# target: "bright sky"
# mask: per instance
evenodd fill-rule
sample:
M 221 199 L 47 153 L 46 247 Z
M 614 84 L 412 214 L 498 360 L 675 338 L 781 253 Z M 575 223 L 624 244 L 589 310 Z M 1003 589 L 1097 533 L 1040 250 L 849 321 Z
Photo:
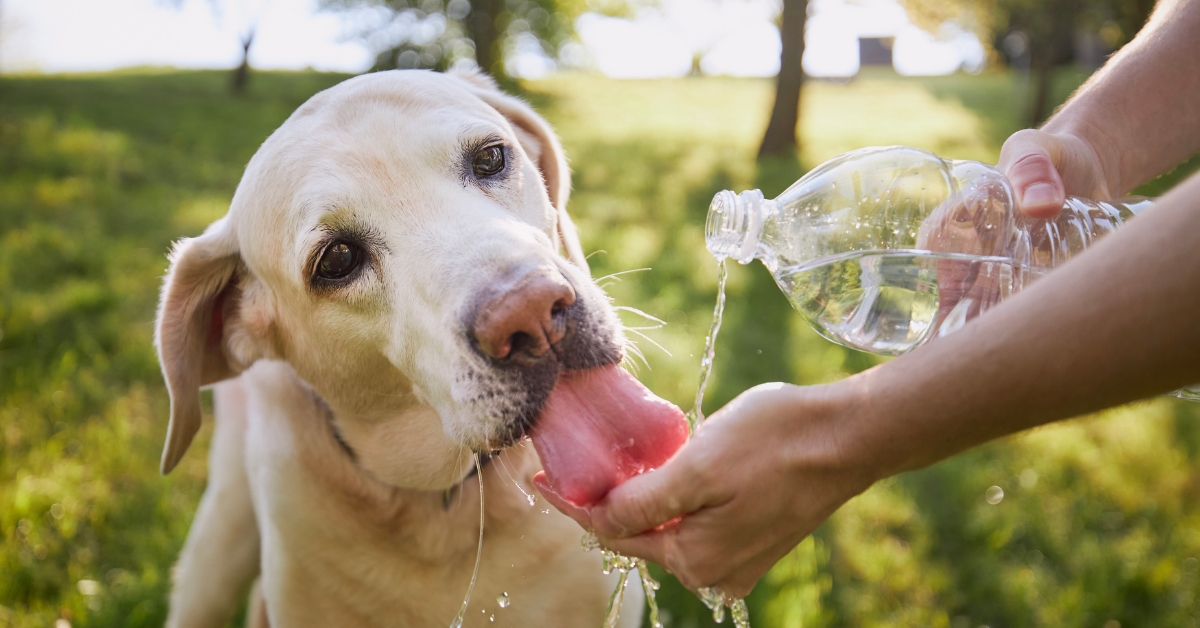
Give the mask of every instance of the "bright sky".
M 373 16 L 362 12 L 350 15 L 316 11 L 316 0 L 219 0 L 216 13 L 208 0 L 184 0 L 179 10 L 160 0 L 0 0 L 0 71 L 79 72 L 142 65 L 219 68 L 233 67 L 240 60 L 240 36 L 251 23 L 259 25 L 251 52 L 251 65 L 266 69 L 312 68 L 360 73 L 371 65 L 373 53 L 349 36 Z M 768 77 L 778 72 L 780 40 L 775 21 L 779 0 L 662 0 L 657 6 L 641 10 L 632 20 L 585 14 L 577 22 L 584 62 L 611 76 L 633 78 L 686 75 L 696 56 L 704 73 Z M 983 50 L 975 36 L 948 25 L 937 37 L 913 26 L 896 0 L 811 0 L 804 67 L 810 76 L 851 76 L 859 70 L 858 37 L 894 37 L 894 65 L 901 74 L 941 74 L 983 67 Z M 525 52 L 508 66 L 526 75 L 539 75 L 553 69 L 553 64 L 520 45 Z
M 240 60 L 240 34 L 254 20 L 259 24 L 251 54 L 252 66 L 267 69 L 298 69 L 310 66 L 318 69 L 359 72 L 369 68 L 374 56 L 361 44 L 343 38 L 347 26 L 337 14 L 315 12 L 315 2 L 308 0 L 220 0 L 217 16 L 207 0 L 184 0 L 178 11 L 160 0 L 0 0 L 0 70 L 15 71 L 71 72 L 101 70 L 140 65 L 172 66 L 194 68 L 233 68 Z

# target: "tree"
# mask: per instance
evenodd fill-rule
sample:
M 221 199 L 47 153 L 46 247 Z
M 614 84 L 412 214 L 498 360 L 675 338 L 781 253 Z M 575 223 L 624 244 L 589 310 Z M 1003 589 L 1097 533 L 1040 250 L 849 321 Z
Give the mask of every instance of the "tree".
M 233 12 L 239 14 L 241 19 L 245 24 L 240 38 L 241 52 L 241 58 L 240 62 L 233 71 L 230 84 L 231 90 L 234 94 L 242 94 L 249 80 L 249 53 L 254 40 L 258 18 L 266 3 L 262 0 L 238 0 Z M 222 5 L 221 0 L 206 0 L 215 18 L 219 21 L 222 17 Z M 176 9 L 180 8 L 189 0 L 157 0 L 162 5 Z M 258 5 L 254 7 L 248 7 L 248 5 Z
M 798 150 L 797 126 L 799 121 L 800 96 L 805 77 L 802 66 L 805 27 L 807 15 L 807 0 L 784 0 L 780 27 L 781 47 L 780 69 L 776 79 L 776 94 L 769 122 L 758 152 L 759 158 L 770 156 L 785 156 Z
M 1154 0 L 903 0 L 905 7 L 915 24 L 933 32 L 950 19 L 975 31 L 982 42 L 1001 48 L 997 44 L 1013 33 L 1024 36 L 1033 86 L 1024 114 L 1026 124 L 1034 128 L 1049 118 L 1053 72 L 1056 68 L 1075 61 L 1075 41 L 1079 33 L 1099 34 L 1102 41 L 1114 50 L 1131 40 L 1146 22 L 1154 4 Z
M 231 84 L 232 90 L 235 94 L 239 94 L 243 92 L 248 81 L 250 68 L 248 58 L 249 52 L 254 39 L 255 31 L 253 27 L 242 37 L 241 43 L 242 45 L 242 58 L 241 62 L 234 72 Z
M 381 22 L 363 29 L 358 35 L 377 53 L 375 69 L 402 68 L 426 68 L 443 70 L 463 60 L 472 60 L 482 69 L 498 77 L 506 77 L 505 56 L 519 51 L 536 52 L 556 60 L 560 48 L 572 35 L 573 16 L 582 10 L 582 4 L 572 4 L 573 0 L 320 0 L 320 6 L 330 10 L 373 9 L 385 17 Z

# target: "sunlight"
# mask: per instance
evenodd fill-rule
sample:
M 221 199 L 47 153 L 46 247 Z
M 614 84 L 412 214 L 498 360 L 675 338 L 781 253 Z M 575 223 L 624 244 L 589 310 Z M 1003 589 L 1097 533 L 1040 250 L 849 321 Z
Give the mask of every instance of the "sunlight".
M 185 68 L 226 68 L 240 63 L 240 36 L 252 23 L 259 25 L 249 60 L 256 67 L 267 69 L 301 69 L 307 67 L 332 71 L 361 72 L 370 66 L 374 56 L 359 42 L 342 40 L 347 25 L 344 17 L 316 11 L 315 2 L 290 0 L 220 1 L 215 12 L 207 0 L 185 0 L 177 11 L 156 0 L 7 0 L 0 15 L 0 72 L 63 72 L 100 71 L 133 66 L 171 66 Z

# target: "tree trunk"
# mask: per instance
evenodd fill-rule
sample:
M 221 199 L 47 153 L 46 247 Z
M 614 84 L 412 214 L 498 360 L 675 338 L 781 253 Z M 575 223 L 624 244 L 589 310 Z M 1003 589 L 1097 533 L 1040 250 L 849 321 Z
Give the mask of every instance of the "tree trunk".
M 232 92 L 236 95 L 243 93 L 248 82 L 250 67 L 248 61 L 248 54 L 254 38 L 254 30 L 252 27 L 242 41 L 243 53 L 241 64 L 235 69 L 232 79 L 231 86 Z
M 807 14 L 807 0 L 784 0 L 780 33 L 782 46 L 779 72 L 777 76 L 775 99 L 770 119 L 758 154 L 760 158 L 767 156 L 785 156 L 798 150 L 797 127 L 799 119 L 800 93 L 804 80 L 802 64 L 805 25 Z
M 1049 116 L 1050 88 L 1054 65 L 1053 61 L 1044 54 L 1039 58 L 1034 60 L 1032 70 L 1034 84 L 1027 117 L 1027 128 L 1038 128 Z
M 476 61 L 481 70 L 495 76 L 503 73 L 498 64 L 499 58 L 497 47 L 498 33 L 496 23 L 500 11 L 502 7 L 503 0 L 471 0 L 472 7 L 467 23 L 475 48 Z
M 1074 41 L 1076 25 L 1081 8 L 1079 0 L 1049 0 L 1042 5 L 1038 13 L 1028 18 L 1028 29 L 1032 87 L 1032 96 L 1027 113 L 1027 121 L 1029 128 L 1037 128 L 1053 114 L 1052 83 L 1054 69 L 1074 61 Z

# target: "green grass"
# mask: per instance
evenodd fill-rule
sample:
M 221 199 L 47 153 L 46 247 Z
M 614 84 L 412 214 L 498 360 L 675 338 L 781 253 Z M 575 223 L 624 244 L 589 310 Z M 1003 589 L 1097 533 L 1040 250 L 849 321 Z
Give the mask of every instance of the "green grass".
M 246 162 L 263 139 L 307 96 L 346 77 L 335 75 L 258 73 L 243 99 L 227 95 L 227 74 L 214 72 L 129 72 L 97 76 L 0 78 L 0 626 L 46 626 L 63 616 L 77 626 L 157 626 L 165 617 L 170 570 L 204 486 L 207 428 L 175 474 L 163 479 L 156 472 L 168 406 L 151 345 L 156 290 L 169 243 L 222 216 Z M 1160 399 L 992 443 L 929 469 L 885 481 L 854 500 L 772 571 L 750 598 L 755 626 L 1101 626 L 1113 618 L 1125 626 L 1188 626 L 1200 623 L 1200 413 L 1195 405 Z M 572 207 L 597 274 L 649 267 L 605 282 L 618 303 L 642 309 L 667 321 L 665 328 L 648 332 L 670 355 L 642 341 L 649 365 L 639 373 L 651 388 L 687 408 L 694 393 L 698 358 L 715 296 L 715 264 L 702 247 L 703 211 L 717 189 L 757 187 L 774 196 L 803 172 L 802 165 L 784 161 L 755 167 L 753 157 L 771 97 L 770 81 L 730 79 L 623 81 L 569 75 L 526 85 L 529 98 L 558 127 L 576 170 Z M 1019 81 L 1005 73 L 912 80 L 875 72 L 847 84 L 810 83 L 803 98 L 804 167 L 861 145 L 901 143 L 929 148 L 947 157 L 994 160 L 1003 139 L 1017 127 Z M 755 382 L 782 380 L 810 384 L 834 380 L 877 363 L 875 358 L 840 348 L 817 337 L 791 310 L 764 269 L 756 266 L 731 269 L 726 329 L 721 335 L 710 412 Z M 702 605 L 668 579 L 661 594 L 675 626 L 710 625 Z M 1056 96 L 1063 99 L 1083 76 L 1074 70 L 1061 75 Z M 1194 162 L 1146 189 L 1157 194 L 1197 166 Z M 992 484 L 1004 487 L 1004 501 L 989 506 L 983 495 Z M 81 579 L 98 582 L 98 594 L 84 596 Z

